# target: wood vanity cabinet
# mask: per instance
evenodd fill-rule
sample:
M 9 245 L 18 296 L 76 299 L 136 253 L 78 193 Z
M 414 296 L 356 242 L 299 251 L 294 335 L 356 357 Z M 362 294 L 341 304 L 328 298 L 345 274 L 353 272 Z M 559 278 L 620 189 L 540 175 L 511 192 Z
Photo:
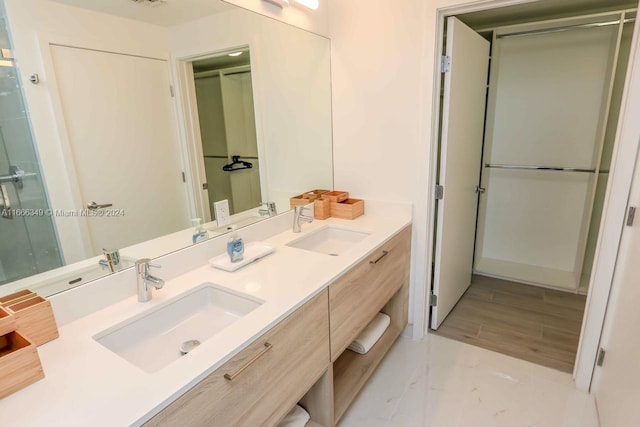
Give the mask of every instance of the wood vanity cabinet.
M 144 426 L 275 426 L 298 401 L 311 415 L 310 425 L 329 427 L 336 424 L 407 324 L 411 233 L 411 225 L 401 231 L 333 283 L 324 291 L 290 315 L 147 422 Z M 380 310 L 391 317 L 390 327 L 367 354 L 363 355 L 345 350 Z
M 358 264 L 329 287 L 330 325 L 331 347 L 331 360 L 335 361 L 358 335 L 403 285 L 408 284 L 410 259 L 411 227 L 409 226 L 387 242 L 379 247 L 369 256 Z M 406 325 L 406 315 L 403 320 Z
M 335 282 L 329 288 L 330 326 L 332 370 L 333 381 L 332 398 L 333 405 L 332 410 L 334 426 L 338 422 L 407 324 L 408 320 L 408 305 L 411 240 L 411 227 L 408 226 L 387 242 L 375 250 L 372 254 Z M 364 356 L 346 349 L 349 345 L 373 319 L 378 312 L 386 313 L 391 319 L 390 325 L 375 345 Z
M 269 426 L 277 424 L 327 370 L 329 365 L 329 346 L 328 291 L 324 290 L 247 347 L 147 422 L 144 426 L 223 426 Z

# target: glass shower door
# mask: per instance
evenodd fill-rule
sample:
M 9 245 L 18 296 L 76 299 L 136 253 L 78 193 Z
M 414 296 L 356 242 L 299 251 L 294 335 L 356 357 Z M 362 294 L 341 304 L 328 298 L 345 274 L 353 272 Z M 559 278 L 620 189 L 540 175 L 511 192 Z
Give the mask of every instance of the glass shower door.
M 62 266 L 63 262 L 56 235 L 33 140 L 29 123 L 29 118 L 13 57 L 3 6 L 0 2 L 1 19 L 0 24 L 0 285 Z

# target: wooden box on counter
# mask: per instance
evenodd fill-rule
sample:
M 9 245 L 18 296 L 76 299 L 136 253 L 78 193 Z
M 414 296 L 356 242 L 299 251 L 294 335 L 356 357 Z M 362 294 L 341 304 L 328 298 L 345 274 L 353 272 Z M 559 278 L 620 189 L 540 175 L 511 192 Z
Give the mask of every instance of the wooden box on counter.
M 312 201 L 314 201 L 322 197 L 324 194 L 329 193 L 329 190 L 319 189 L 315 189 L 310 191 L 303 193 L 303 197 L 308 199 Z
M 329 199 L 320 198 L 314 201 L 314 218 L 320 220 L 328 219 L 331 215 L 331 203 Z
M 352 220 L 364 214 L 364 200 L 360 199 L 348 199 L 340 203 L 332 202 L 330 209 L 332 217 L 344 219 L 348 219 Z
M 17 303 L 34 297 L 37 295 L 35 292 L 28 289 L 23 289 L 25 290 L 18 291 L 11 294 L 0 297 L 0 306 L 6 307 Z
M 0 306 L 0 335 L 4 335 L 16 330 L 15 322 L 15 319 L 7 310 Z
M 23 290 L 0 298 L 0 399 L 9 395 L 45 377 L 36 347 L 60 336 L 50 302 L 33 291 Z
M 349 193 L 344 191 L 332 191 L 326 193 L 322 195 L 322 198 L 327 199 L 328 199 L 333 203 L 337 203 L 342 202 L 348 199 L 349 197 Z
M 303 206 L 312 203 L 312 201 L 307 198 L 304 197 L 304 195 L 299 195 L 290 198 L 290 208 L 292 209 L 296 206 Z
M 54 339 L 58 338 L 59 334 L 55 318 L 51 307 L 51 303 L 46 299 L 36 294 L 31 298 L 20 302 L 5 306 L 6 310 L 15 318 L 15 329 L 28 338 L 37 346 L 41 345 Z
M 304 193 L 290 198 L 290 207 L 292 210 L 295 206 L 306 205 L 312 203 L 317 200 L 320 200 L 325 194 L 329 193 L 329 190 L 315 189 Z
M 33 343 L 16 331 L 12 331 L 4 335 L 0 336 L 0 399 L 5 397 L 45 377 L 37 351 L 37 347 Z

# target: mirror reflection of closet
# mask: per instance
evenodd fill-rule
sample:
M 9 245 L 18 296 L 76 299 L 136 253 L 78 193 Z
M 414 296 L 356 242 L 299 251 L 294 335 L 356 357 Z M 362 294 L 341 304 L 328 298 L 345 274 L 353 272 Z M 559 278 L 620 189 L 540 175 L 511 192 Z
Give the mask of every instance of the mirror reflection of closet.
M 252 84 L 252 79 L 249 49 L 242 49 L 226 54 L 193 62 L 197 103 L 202 145 L 203 162 L 207 180 L 208 205 L 211 213 L 211 219 L 216 219 L 212 204 L 221 200 L 228 200 L 231 215 L 260 206 L 261 191 Z

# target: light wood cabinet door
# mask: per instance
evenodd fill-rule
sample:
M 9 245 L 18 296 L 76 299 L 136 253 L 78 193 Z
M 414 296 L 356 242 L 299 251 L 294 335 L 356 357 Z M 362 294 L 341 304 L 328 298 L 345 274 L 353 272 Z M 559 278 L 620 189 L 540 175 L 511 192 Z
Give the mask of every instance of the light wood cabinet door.
M 329 365 L 329 345 L 328 292 L 325 290 L 285 319 L 175 401 L 145 424 L 145 426 L 223 426 L 272 426 L 279 422 L 326 370 Z
M 348 346 L 400 288 L 409 281 L 411 227 L 408 226 L 386 243 L 382 245 L 329 287 L 330 328 L 331 344 L 331 360 L 335 361 Z

